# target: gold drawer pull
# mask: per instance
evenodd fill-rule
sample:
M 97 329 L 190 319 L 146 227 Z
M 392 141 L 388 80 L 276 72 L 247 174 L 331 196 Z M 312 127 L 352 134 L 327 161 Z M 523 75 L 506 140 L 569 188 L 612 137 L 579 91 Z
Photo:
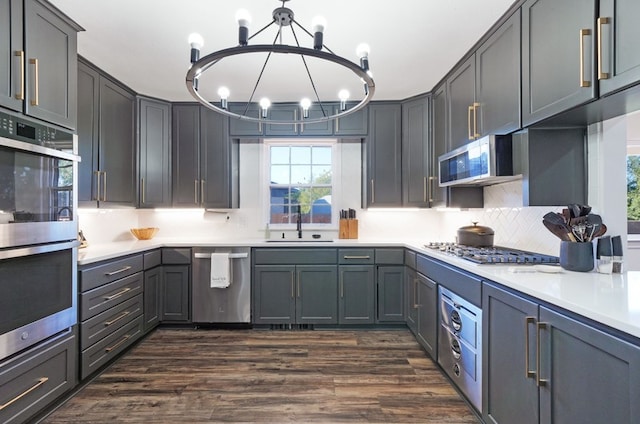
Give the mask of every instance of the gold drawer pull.
M 353 259 L 351 260 L 366 259 L 366 260 L 370 259 L 370 256 L 368 255 L 361 255 L 363 256 L 357 255 L 346 255 L 343 257 L 346 261 L 347 260 Z
M 113 324 L 130 314 L 130 311 L 126 311 L 124 312 L 116 318 L 110 321 L 105 322 L 105 327 Z
M 108 301 L 116 298 L 131 290 L 131 289 L 132 288 L 128 287 L 123 290 L 113 295 L 104 297 L 104 300 Z
M 126 266 L 122 268 L 112 272 L 106 273 L 105 272 L 105 276 L 112 276 L 126 271 L 132 268 L 131 266 Z
M 132 335 L 126 334 L 119 342 L 114 345 L 110 347 L 105 348 L 105 352 L 109 353 L 110 352 L 116 349 L 127 341 L 131 336 Z
M 0 405 L 0 411 L 1 411 L 19 400 L 30 393 L 38 388 L 47 382 L 49 378 L 47 377 L 43 377 L 39 378 L 37 383 L 30 388 L 25 391 L 8 402 L 2 405 Z

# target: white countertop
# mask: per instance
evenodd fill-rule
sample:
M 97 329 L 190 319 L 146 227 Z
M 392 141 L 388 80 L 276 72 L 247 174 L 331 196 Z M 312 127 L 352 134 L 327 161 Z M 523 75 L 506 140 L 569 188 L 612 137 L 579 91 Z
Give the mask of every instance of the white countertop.
M 237 247 L 406 247 L 428 256 L 439 259 L 479 276 L 575 313 L 640 339 L 640 272 L 629 271 L 623 274 L 599 274 L 595 272 L 582 273 L 563 270 L 558 273 L 530 272 L 524 273 L 511 271 L 519 268 L 506 265 L 480 265 L 424 247 L 423 243 L 413 242 L 366 241 L 342 239 L 331 242 L 266 242 L 262 240 L 228 241 L 162 239 L 156 238 L 148 241 L 117 242 L 99 245 L 93 245 L 79 250 L 79 265 L 84 265 L 129 254 L 137 253 L 160 247 L 228 246 Z

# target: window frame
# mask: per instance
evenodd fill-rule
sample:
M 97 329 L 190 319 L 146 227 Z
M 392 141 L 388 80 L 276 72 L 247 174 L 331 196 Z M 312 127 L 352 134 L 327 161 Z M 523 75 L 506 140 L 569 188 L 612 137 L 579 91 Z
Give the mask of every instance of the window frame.
M 341 161 L 339 147 L 339 140 L 336 138 L 297 138 L 293 139 L 279 138 L 263 139 L 263 163 L 261 176 L 262 207 L 262 215 L 264 222 L 269 224 L 270 229 L 278 231 L 287 231 L 296 229 L 296 223 L 270 223 L 271 215 L 271 183 L 270 179 L 271 163 L 271 159 L 270 150 L 272 146 L 280 146 L 303 147 L 316 146 L 331 147 L 331 168 L 332 172 L 331 187 L 331 223 L 304 223 L 304 229 L 327 230 L 338 230 L 338 214 L 339 206 L 336 201 L 341 198 Z
M 627 153 L 625 157 L 625 165 L 627 165 L 629 156 L 635 156 L 640 157 L 640 141 L 636 140 L 627 140 Z M 627 214 L 627 234 L 640 238 L 640 220 L 634 221 L 628 219 L 628 211 Z M 629 197 L 627 192 L 627 194 L 627 200 Z

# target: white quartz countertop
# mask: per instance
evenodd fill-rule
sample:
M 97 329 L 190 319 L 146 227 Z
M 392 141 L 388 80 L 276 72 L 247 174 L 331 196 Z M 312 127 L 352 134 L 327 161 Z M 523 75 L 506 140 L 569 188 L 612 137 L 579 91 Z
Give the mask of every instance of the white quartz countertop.
M 342 239 L 330 241 L 314 241 L 268 242 L 261 240 L 230 241 L 189 239 L 185 240 L 156 238 L 148 241 L 117 242 L 93 245 L 79 250 L 78 265 L 84 265 L 125 255 L 137 253 L 160 247 L 193 247 L 202 246 L 261 247 L 407 247 L 417 252 L 443 261 L 474 274 L 485 280 L 493 281 L 520 292 L 618 330 L 636 338 L 640 338 L 640 272 L 629 271 L 623 274 L 601 274 L 594 272 L 585 273 L 562 270 L 556 273 L 538 272 L 516 272 L 523 270 L 522 266 L 498 265 L 480 265 L 424 247 L 424 243 L 413 242 L 366 241 Z

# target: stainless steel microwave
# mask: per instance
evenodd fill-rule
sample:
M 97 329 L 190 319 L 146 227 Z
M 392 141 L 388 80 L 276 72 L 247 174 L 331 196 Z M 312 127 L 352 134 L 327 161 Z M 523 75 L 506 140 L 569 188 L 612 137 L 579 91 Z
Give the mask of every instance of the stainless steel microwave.
M 519 178 L 514 175 L 512 141 L 511 135 L 502 136 L 494 135 L 489 135 L 469 143 L 448 153 L 439 156 L 439 185 L 442 187 L 458 185 L 488 185 Z

